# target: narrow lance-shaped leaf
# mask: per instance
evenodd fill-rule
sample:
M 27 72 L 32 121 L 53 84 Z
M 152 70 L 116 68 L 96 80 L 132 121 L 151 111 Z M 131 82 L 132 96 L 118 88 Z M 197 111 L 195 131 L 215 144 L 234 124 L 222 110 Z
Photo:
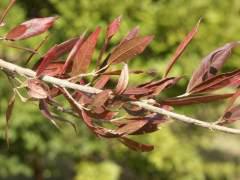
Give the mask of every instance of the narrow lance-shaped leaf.
M 70 52 L 67 58 L 63 67 L 63 73 L 66 72 L 66 71 L 68 68 L 70 64 L 76 55 L 76 53 L 77 53 L 79 49 L 82 45 L 84 41 L 85 31 L 77 40 Z
M 67 52 L 71 50 L 78 40 L 78 38 L 73 38 L 71 39 L 66 41 L 62 43 L 54 45 L 53 47 L 49 49 L 47 53 L 39 60 L 41 61 L 37 63 L 37 75 L 43 75 L 42 71 L 44 71 L 44 70 L 52 61 L 56 60 L 62 55 Z
M 202 94 L 193 96 L 179 97 L 167 99 L 160 102 L 162 104 L 164 104 L 172 106 L 177 106 L 190 105 L 194 104 L 207 103 L 215 101 L 220 100 L 226 99 L 231 97 L 234 95 L 231 93 L 227 94 L 216 94 L 206 95 Z
M 142 144 L 128 138 L 124 137 L 120 138 L 119 137 L 119 141 L 129 148 L 135 151 L 146 152 L 152 151 L 154 148 L 154 146 L 147 144 Z
M 119 16 L 110 23 L 107 28 L 106 35 L 103 47 L 102 47 L 100 52 L 99 55 L 99 56 L 96 63 L 97 64 L 97 68 L 98 67 L 102 59 L 102 57 L 108 46 L 111 39 L 118 31 L 120 26 L 121 20 L 121 16 Z
M 128 69 L 128 65 L 126 64 L 124 64 L 124 66 L 120 75 L 117 86 L 116 87 L 115 93 L 117 94 L 121 94 L 126 90 L 128 83 L 129 78 Z
M 144 50 L 149 44 L 152 41 L 153 37 L 154 36 L 146 36 L 144 37 L 136 37 L 132 39 L 128 40 L 127 40 L 120 45 L 113 51 L 108 60 L 108 64 L 117 64 L 123 62 L 125 62 L 130 59 L 143 52 Z
M 107 30 L 107 38 L 109 39 L 113 37 L 118 31 L 120 26 L 121 20 L 121 16 L 120 16 L 115 19 L 113 21 L 108 27 Z
M 117 129 L 116 132 L 117 133 L 123 135 L 128 135 L 133 133 L 137 131 L 146 125 L 149 122 L 146 120 L 141 120 L 143 121 L 139 120 L 139 121 L 137 120 L 133 121 L 135 120 L 131 121 L 130 121 L 123 126 Z
M 187 93 L 191 94 L 195 94 L 198 93 L 214 91 L 215 90 L 229 86 L 232 86 L 236 84 L 236 82 L 238 82 L 240 78 L 240 70 L 234 70 L 236 71 L 221 74 L 213 77 L 199 84 L 191 89 L 192 90 Z
M 217 49 L 204 58 L 201 63 L 199 68 L 194 72 L 190 80 L 187 88 L 187 92 L 189 92 L 196 86 L 212 77 L 216 76 L 216 75 L 223 65 L 227 59 L 228 59 L 232 52 L 232 49 L 236 47 L 239 43 L 237 42 L 231 42 Z
M 110 77 L 109 75 L 101 75 L 97 81 L 96 82 L 94 86 L 96 88 L 100 89 L 104 88 L 104 87 L 107 83 L 109 81 Z
M 13 41 L 17 40 L 21 40 L 38 35 L 45 32 L 46 31 L 50 28 L 58 17 L 46 17 L 44 18 L 35 18 L 27 21 L 19 25 L 14 28 L 7 34 L 5 38 L 8 40 L 12 40 Z
M 15 102 L 16 94 L 14 93 L 11 97 L 8 103 L 7 109 L 6 112 L 6 124 L 5 135 L 7 144 L 9 147 L 9 134 L 8 136 L 9 122 L 11 117 Z
M 91 62 L 92 57 L 95 47 L 96 46 L 98 37 L 101 30 L 99 27 L 85 40 L 85 41 L 80 48 L 76 54 L 75 58 L 73 62 L 72 72 L 72 76 L 74 76 L 78 75 L 82 73 L 86 73 Z
M 199 25 L 201 21 L 201 19 L 200 19 L 197 24 L 188 34 L 180 44 L 177 48 L 167 67 L 166 71 L 164 75 L 165 78 L 169 73 L 173 66 L 179 58 L 186 48 L 197 33 L 198 31 Z
M 36 72 L 36 76 L 39 76 L 44 75 L 43 72 L 50 63 L 51 62 L 56 58 L 57 50 L 57 45 L 54 46 L 48 50 L 48 51 L 43 57 L 40 63 L 37 68 Z
M 127 35 L 123 38 L 118 46 L 122 44 L 124 42 L 132 39 L 138 36 L 139 34 L 139 27 L 134 27 L 133 29 L 129 31 Z

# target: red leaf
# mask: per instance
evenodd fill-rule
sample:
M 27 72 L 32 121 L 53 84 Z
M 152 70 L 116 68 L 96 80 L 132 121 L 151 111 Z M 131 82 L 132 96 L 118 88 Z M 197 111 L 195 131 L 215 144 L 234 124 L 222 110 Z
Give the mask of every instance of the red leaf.
M 109 75 L 103 75 L 101 76 L 100 76 L 98 80 L 96 82 L 94 86 L 94 87 L 99 89 L 103 89 L 103 88 L 107 83 L 109 81 L 110 77 Z
M 140 121 L 136 120 L 137 121 L 130 121 L 123 126 L 122 126 L 115 131 L 117 133 L 123 135 L 121 136 L 125 135 L 128 135 L 133 133 L 137 131 L 146 125 L 148 122 L 147 120 L 143 121 L 145 120 Z
M 72 72 L 72 74 L 73 76 L 78 75 L 82 73 L 86 73 L 91 62 L 92 57 L 95 47 L 96 46 L 98 37 L 101 29 L 98 27 L 85 41 L 80 48 L 77 53 L 75 59 L 73 63 Z
M 31 79 L 27 81 L 28 85 L 27 88 L 28 86 L 28 95 L 33 98 L 38 99 L 44 99 L 48 97 L 48 87 L 39 80 L 37 79 Z
M 120 75 L 117 86 L 116 87 L 115 93 L 117 94 L 121 94 L 126 90 L 128 83 L 129 78 L 128 71 L 128 65 L 126 64 L 124 64 L 124 66 Z
M 157 95 L 164 90 L 169 87 L 176 84 L 181 78 L 181 77 L 167 77 L 160 80 L 151 82 L 149 82 L 138 86 L 141 88 L 149 89 L 153 91 L 149 94 L 156 96 L 154 95 Z
M 84 37 L 85 33 L 83 33 L 78 39 L 74 45 L 66 60 L 63 68 L 63 72 L 65 72 L 67 69 L 70 63 L 71 61 L 72 63 L 72 60 L 76 55 L 78 51 L 82 45 L 84 41 Z
M 56 50 L 56 58 L 60 57 L 61 55 L 68 52 L 74 47 L 77 42 L 78 42 L 79 38 L 74 38 L 67 40 L 63 42 L 62 43 L 57 45 Z
M 187 89 L 187 92 L 191 92 L 194 87 L 207 80 L 215 76 L 216 76 L 217 73 L 221 68 L 227 59 L 228 59 L 232 52 L 232 49 L 236 47 L 239 43 L 237 42 L 231 42 L 217 49 L 211 53 L 203 59 L 201 64 L 199 68 L 193 73 L 192 77 L 189 82 Z
M 121 44 L 113 51 L 108 60 L 108 64 L 117 64 L 121 62 L 125 62 L 130 59 L 143 52 L 144 50 L 149 44 L 152 41 L 153 37 L 154 36 L 146 36 L 144 37 L 136 37 L 132 39 L 128 40 L 127 40 Z
M 218 124 L 222 124 L 231 123 L 235 122 L 236 120 L 240 120 L 240 105 L 234 105 L 234 104 L 240 95 L 240 90 L 238 89 L 234 94 L 230 100 L 228 105 L 225 111 L 223 116 L 222 116 L 219 121 L 218 119 Z
M 52 61 L 56 58 L 57 50 L 57 45 L 54 46 L 49 50 L 48 51 L 43 57 L 38 67 L 37 68 L 36 72 L 36 76 L 39 76 L 37 77 L 44 75 L 43 72 L 50 63 Z
M 107 38 L 109 39 L 113 37 L 118 31 L 120 26 L 121 20 L 121 16 L 118 17 L 108 26 L 107 31 Z
M 138 36 L 139 32 L 139 28 L 138 27 L 134 27 L 131 31 L 129 31 L 126 37 L 124 37 L 118 46 L 122 44 L 122 43 L 130 40 Z
M 218 75 L 211 78 L 193 87 L 188 93 L 192 94 L 195 93 L 208 92 L 222 88 L 227 86 L 231 86 L 237 82 L 235 81 L 238 81 L 240 77 L 240 70 L 236 70 L 236 71 L 231 72 Z
M 50 76 L 54 76 L 61 75 L 63 67 L 63 63 L 52 63 L 48 65 L 47 66 L 44 70 L 43 70 L 41 74 L 47 75 Z
M 154 146 L 147 144 L 142 144 L 137 142 L 125 137 L 121 137 L 123 138 L 119 138 L 119 141 L 129 148 L 135 151 L 146 152 L 152 151 L 154 148 Z
M 231 93 L 232 94 L 227 94 L 205 95 L 201 95 L 203 94 L 193 96 L 179 97 L 168 99 L 165 100 L 160 102 L 162 104 L 164 104 L 174 106 L 178 106 L 189 105 L 203 103 L 207 103 L 211 102 L 228 98 L 232 97 L 233 94 Z
M 128 88 L 122 93 L 125 95 L 143 95 L 148 94 L 153 91 L 152 90 L 152 89 L 141 87 L 130 87 L 132 88 Z
M 219 124 L 224 124 L 229 123 L 227 124 L 231 123 L 236 122 L 234 121 L 240 120 L 240 105 L 236 105 L 238 106 L 235 106 L 227 110 L 223 116 L 222 119 Z
M 95 107 L 99 107 L 103 106 L 108 99 L 109 99 L 111 92 L 110 90 L 105 90 L 101 92 L 96 95 L 91 105 Z
M 180 44 L 177 48 L 167 67 L 164 77 L 166 77 L 172 68 L 173 66 L 179 58 L 189 44 L 193 38 L 196 34 L 198 30 L 199 25 L 201 21 L 201 19 L 200 19 L 197 24 L 188 34 Z
M 6 39 L 15 41 L 16 40 L 21 40 L 34 36 L 38 35 L 48 30 L 53 24 L 57 18 L 58 17 L 48 17 L 44 18 L 38 18 L 32 19 L 21 24 L 14 28 L 6 35 Z

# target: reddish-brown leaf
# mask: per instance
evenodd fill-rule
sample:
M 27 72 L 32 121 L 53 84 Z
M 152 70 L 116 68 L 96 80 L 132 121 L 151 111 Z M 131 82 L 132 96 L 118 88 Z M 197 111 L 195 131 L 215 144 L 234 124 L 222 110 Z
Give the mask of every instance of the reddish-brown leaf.
M 182 54 L 191 41 L 197 33 L 199 25 L 201 21 L 201 19 L 200 19 L 197 24 L 188 34 L 180 44 L 177 48 L 167 67 L 164 77 L 166 77 L 172 68 L 173 66 Z
M 218 124 L 227 124 L 232 123 L 238 120 L 240 120 L 240 105 L 235 105 L 237 106 L 234 106 L 228 109 L 224 114 L 220 123 Z
M 29 96 L 36 99 L 44 99 L 48 97 L 48 87 L 39 80 L 37 79 L 31 79 L 27 81 L 27 85 L 28 91 L 27 91 Z
M 109 99 L 111 91 L 109 90 L 105 90 L 101 92 L 96 95 L 91 105 L 95 107 L 99 107 L 103 106 L 108 99 Z
M 94 87 L 99 89 L 103 89 L 105 85 L 106 85 L 110 78 L 110 76 L 108 75 L 101 75 L 97 81 L 96 82 L 94 86 Z
M 122 136 L 131 134 L 137 131 L 142 128 L 142 127 L 148 123 L 148 121 L 146 120 L 138 121 L 140 120 L 136 120 L 134 121 L 128 121 L 128 123 L 127 123 L 116 130 L 116 133 L 123 135 Z
M 128 65 L 126 64 L 124 64 L 124 66 L 120 75 L 117 86 L 116 85 L 115 93 L 117 94 L 121 94 L 126 90 L 128 83 L 129 78 L 128 69 Z
M 240 70 L 236 70 L 236 71 L 231 72 L 218 75 L 211 78 L 199 84 L 191 89 L 192 90 L 187 93 L 193 94 L 195 93 L 208 92 L 213 91 L 227 86 L 231 86 L 237 82 L 235 81 L 238 81 L 240 77 Z
M 84 41 L 84 39 L 85 33 L 83 33 L 74 45 L 68 56 L 66 60 L 63 68 L 63 72 L 65 72 L 69 66 L 69 65 L 72 61 L 76 55 L 78 51 L 82 45 Z
M 152 95 L 157 95 L 161 92 L 167 88 L 172 86 L 176 84 L 181 78 L 182 77 L 168 77 L 164 78 L 160 80 L 156 81 L 152 81 L 138 86 L 141 88 L 149 89 L 153 92 L 149 93 Z
M 148 94 L 153 91 L 151 90 L 153 89 L 141 87 L 129 87 L 131 88 L 127 88 L 123 93 L 125 95 L 143 95 Z
M 78 75 L 82 73 L 86 73 L 91 62 L 92 57 L 95 47 L 96 46 L 98 37 L 101 29 L 98 27 L 83 43 L 81 47 L 79 49 L 76 54 L 75 59 L 73 62 L 72 73 L 73 76 Z
M 139 32 L 139 28 L 138 27 L 134 27 L 133 29 L 128 32 L 127 36 L 126 36 L 123 38 L 118 46 L 122 44 L 123 42 L 128 41 L 138 36 Z
M 110 39 L 118 32 L 120 26 L 121 20 L 121 16 L 117 17 L 116 20 L 115 18 L 111 24 L 110 23 L 107 29 L 107 38 Z
M 129 148 L 135 151 L 146 152 L 152 151 L 154 148 L 154 146 L 147 144 L 142 144 L 128 138 L 124 137 L 120 138 L 119 137 L 119 141 Z
M 48 64 L 44 70 L 43 70 L 41 74 L 47 75 L 50 76 L 54 76 L 61 75 L 63 67 L 63 63 L 50 63 L 52 64 Z
M 55 46 L 54 46 L 48 50 L 48 52 L 43 56 L 41 61 L 37 68 L 36 72 L 36 76 L 39 76 L 44 75 L 43 72 L 46 68 L 56 57 L 57 51 L 56 52 L 57 46 L 56 44 Z
M 212 52 L 207 56 L 203 59 L 199 67 L 193 74 L 190 80 L 187 88 L 187 92 L 193 91 L 192 90 L 193 88 L 203 82 L 215 76 L 221 68 L 227 59 L 228 59 L 232 52 L 232 49 L 236 47 L 236 46 L 240 44 L 237 42 L 231 42 L 219 48 Z
M 67 40 L 57 45 L 56 52 L 56 58 L 57 58 L 64 54 L 65 53 L 69 52 L 72 48 L 73 50 L 73 48 L 77 42 L 78 42 L 79 38 L 73 38 L 68 40 Z
M 146 36 L 144 37 L 136 37 L 125 41 L 121 44 L 113 51 L 108 60 L 108 64 L 115 64 L 123 62 L 125 62 L 130 59 L 143 52 L 144 50 L 149 44 L 152 41 L 153 37 L 154 36 Z
M 202 94 L 193 96 L 179 97 L 168 99 L 165 100 L 160 102 L 162 104 L 170 105 L 171 106 L 178 106 L 189 105 L 203 103 L 207 103 L 215 101 L 220 100 L 226 99 L 231 97 L 234 95 L 231 93 L 229 94 L 220 94 L 204 95 Z
M 48 30 L 53 24 L 57 18 L 58 17 L 46 17 L 44 18 L 38 18 L 32 19 L 21 24 L 12 29 L 6 36 L 6 39 L 9 40 L 15 41 L 16 40 L 21 40 L 34 36 L 38 35 Z
M 231 123 L 235 122 L 236 120 L 240 120 L 240 105 L 235 105 L 235 103 L 240 95 L 240 90 L 238 89 L 233 95 L 230 100 L 228 105 L 225 111 L 223 116 L 222 116 L 218 122 L 218 124 L 222 124 Z
M 124 109 L 129 115 L 134 116 L 145 116 L 147 111 L 147 110 L 144 109 L 138 106 L 128 105 L 124 105 L 123 107 Z

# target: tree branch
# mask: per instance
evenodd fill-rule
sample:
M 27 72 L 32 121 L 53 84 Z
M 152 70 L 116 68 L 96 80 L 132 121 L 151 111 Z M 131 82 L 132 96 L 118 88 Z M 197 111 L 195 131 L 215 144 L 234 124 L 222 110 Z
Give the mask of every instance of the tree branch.
M 213 130 L 221 131 L 226 133 L 235 134 L 240 134 L 240 129 L 235 129 L 226 127 L 203 121 L 188 117 L 187 116 L 168 111 L 162 108 L 156 107 L 145 102 L 139 101 L 134 101 L 130 104 L 136 105 L 152 112 L 154 112 L 160 114 L 165 115 L 178 121 L 182 121 L 182 122 L 195 125 Z M 44 81 L 64 88 L 68 88 L 81 91 L 86 93 L 95 94 L 100 93 L 102 90 L 94 88 L 94 87 L 85 86 L 69 82 L 70 81 L 59 79 L 54 77 L 48 76 L 42 76 L 40 79 Z M 29 69 L 25 68 L 19 66 L 5 61 L 1 59 L 0 60 L 0 67 L 1 69 L 5 69 L 9 71 L 14 72 L 20 75 L 28 76 L 30 78 L 35 78 L 37 74 L 33 71 Z

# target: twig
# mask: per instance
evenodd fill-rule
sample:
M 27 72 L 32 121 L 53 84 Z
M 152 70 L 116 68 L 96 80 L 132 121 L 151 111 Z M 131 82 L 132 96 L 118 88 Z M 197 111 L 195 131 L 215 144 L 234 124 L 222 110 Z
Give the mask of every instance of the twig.
M 214 124 L 215 123 L 206 122 L 196 119 L 188 117 L 184 115 L 179 114 L 151 105 L 146 102 L 138 101 L 132 101 L 131 104 L 139 106 L 147 110 L 170 117 L 176 120 L 206 128 L 213 130 L 217 130 L 223 132 L 233 134 L 240 134 L 240 129 L 235 129 L 222 126 Z M 78 90 L 86 93 L 95 94 L 100 93 L 102 90 L 91 87 L 81 85 L 72 83 L 65 80 L 60 79 L 49 76 L 44 76 L 40 78 L 46 82 L 65 88 L 68 88 Z M 29 69 L 25 68 L 23 68 L 14 64 L 7 62 L 1 59 L 0 60 L 0 68 L 3 68 L 13 72 L 33 78 L 37 75 L 36 74 L 35 72 Z

